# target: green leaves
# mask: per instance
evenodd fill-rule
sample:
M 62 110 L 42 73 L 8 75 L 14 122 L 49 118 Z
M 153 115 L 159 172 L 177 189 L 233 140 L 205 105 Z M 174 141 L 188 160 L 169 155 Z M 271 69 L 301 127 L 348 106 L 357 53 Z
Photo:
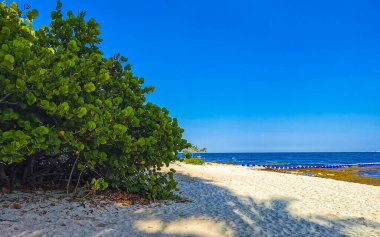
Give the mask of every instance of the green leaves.
M 49 133 L 49 129 L 45 126 L 40 126 L 36 128 L 32 131 L 32 134 L 37 135 L 35 136 L 40 136 L 45 135 Z
M 1 31 L 1 35 L 5 36 L 9 36 L 11 32 L 10 29 L 6 26 L 4 26 Z
M 107 99 L 104 101 L 105 105 L 109 108 L 112 108 L 113 105 L 111 100 Z
M 58 115 L 62 116 L 66 115 L 69 111 L 70 107 L 68 103 L 66 102 L 64 102 L 60 104 L 57 109 L 58 111 Z
M 134 114 L 134 111 L 132 107 L 130 106 L 128 106 L 128 107 L 122 110 L 122 114 L 127 118 L 131 118 Z
M 76 42 L 75 40 L 71 40 L 68 44 L 68 49 L 73 52 L 77 52 L 79 51 L 79 47 L 78 47 Z
M 27 92 L 26 98 L 27 96 L 27 101 L 28 105 L 30 105 L 34 104 L 37 100 L 37 98 L 33 93 L 29 92 L 28 94 Z
M 90 122 L 87 122 L 87 127 L 89 131 L 91 131 L 95 129 L 96 127 L 96 123 L 92 121 L 88 121 Z
M 12 55 L 8 54 L 7 53 L 4 57 L 3 61 L 1 65 L 9 69 L 9 70 L 13 70 L 15 68 L 13 68 L 15 61 L 14 57 Z
M 67 85 L 63 85 L 59 87 L 59 94 L 62 95 L 67 95 L 69 92 L 69 86 Z
M 176 159 L 176 154 L 189 145 L 182 137 L 183 131 L 175 120 L 170 117 L 168 111 L 146 101 L 145 94 L 152 91 L 152 87 L 142 87 L 144 80 L 133 74 L 126 58 L 119 54 L 111 58 L 105 58 L 99 47 L 101 41 L 99 25 L 93 18 L 86 22 L 85 12 L 75 15 L 70 11 L 65 19 L 59 1 L 56 11 L 52 12 L 52 21 L 48 26 L 34 31 L 32 22 L 38 14 L 37 10 L 28 11 L 26 20 L 20 18 L 21 14 L 16 4 L 6 5 L 0 2 L 0 98 L 2 102 L 0 108 L 0 161 L 6 164 L 6 175 L 10 175 L 16 164 L 20 167 L 29 167 L 33 162 L 35 175 L 48 165 L 51 172 L 50 180 L 69 180 L 70 173 L 62 175 L 62 171 L 73 170 L 72 176 L 77 180 L 80 173 L 82 181 L 90 183 L 93 191 L 99 191 L 109 187 L 130 191 L 139 191 L 151 198 L 162 198 L 170 196 L 177 186 L 171 171 L 167 174 L 159 172 L 160 168 Z M 18 182 L 33 183 L 28 180 L 30 173 L 19 171 L 14 178 Z
M 39 70 L 39 73 L 41 76 L 45 74 L 47 70 L 42 68 Z
M 127 130 L 127 127 L 121 124 L 117 124 L 113 126 L 113 127 L 114 132 L 113 133 L 115 138 L 118 137 L 119 137 L 125 134 Z
M 16 88 L 22 91 L 26 90 L 26 85 L 25 81 L 21 79 L 17 79 L 16 82 Z
M 102 191 L 108 188 L 109 184 L 102 178 L 96 179 L 97 178 L 93 178 L 91 182 L 91 188 L 94 193 L 97 191 Z
M 87 114 L 87 109 L 84 107 L 80 107 L 77 111 L 77 117 L 80 118 L 81 118 Z
M 85 91 L 89 93 L 92 92 L 94 92 L 96 89 L 95 85 L 91 82 L 84 85 L 84 87 Z
M 4 61 L 9 63 L 13 65 L 15 61 L 14 57 L 12 55 L 8 54 L 4 56 Z
M 32 20 L 36 18 L 39 14 L 37 10 L 34 9 L 26 13 L 26 17 L 27 16 L 29 20 Z
M 8 109 L 3 110 L 1 114 L 0 115 L 1 120 L 0 121 L 5 121 L 3 122 L 7 121 L 18 120 L 19 118 L 19 114 L 12 109 L 10 108 L 6 108 Z
M 10 6 L 10 9 L 14 10 L 12 11 L 15 12 L 19 12 L 18 8 L 18 4 L 16 2 L 12 2 Z
M 110 79 L 110 75 L 108 71 L 103 69 L 100 71 L 99 78 L 100 82 L 103 84 L 107 84 Z

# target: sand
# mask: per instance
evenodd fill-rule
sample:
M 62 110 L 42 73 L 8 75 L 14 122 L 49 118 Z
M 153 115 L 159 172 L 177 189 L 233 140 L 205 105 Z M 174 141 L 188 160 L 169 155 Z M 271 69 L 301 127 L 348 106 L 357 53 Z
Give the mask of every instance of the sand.
M 22 205 L 20 209 L 0 207 L 0 236 L 169 236 L 380 236 L 380 187 L 359 184 L 320 178 L 278 173 L 231 165 L 211 164 L 200 166 L 178 163 L 171 166 L 177 170 L 176 178 L 179 182 L 180 196 L 188 198 L 193 202 L 176 203 L 172 202 L 142 206 L 138 205 L 126 207 L 104 203 L 103 207 L 93 207 L 87 202 L 71 202 L 60 192 L 35 193 L 31 194 L 17 192 L 0 196 L 1 204 L 17 201 Z

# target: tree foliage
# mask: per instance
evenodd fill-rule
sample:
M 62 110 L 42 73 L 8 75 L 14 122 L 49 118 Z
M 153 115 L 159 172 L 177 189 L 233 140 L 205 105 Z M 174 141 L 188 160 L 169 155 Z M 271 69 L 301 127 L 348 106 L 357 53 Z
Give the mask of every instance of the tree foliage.
M 93 19 L 85 20 L 85 11 L 75 16 L 70 10 L 65 18 L 61 10 L 62 4 L 58 1 L 56 10 L 51 13 L 51 24 L 34 30 L 32 23 L 38 13 L 37 9 L 23 13 L 14 2 L 9 5 L 0 2 L 0 180 L 1 184 L 13 187 L 17 184 L 34 185 L 50 182 L 94 182 L 98 188 L 110 187 L 135 192 L 143 192 L 151 198 L 167 197 L 176 186 L 173 176 L 174 169 L 167 173 L 160 172 L 161 167 L 176 159 L 177 153 L 189 145 L 182 137 L 183 130 L 179 127 L 176 119 L 170 117 L 168 110 L 146 101 L 145 94 L 154 91 L 154 87 L 143 87 L 144 79 L 135 76 L 125 58 L 119 54 L 111 58 L 106 58 L 98 47 L 101 42 L 99 24 Z M 95 180 L 102 180 L 101 184 Z
M 186 158 L 194 158 L 194 154 L 207 152 L 207 148 L 199 148 L 199 147 L 195 145 L 191 145 L 193 146 L 187 148 L 182 151 Z
M 183 161 L 184 163 L 188 164 L 201 165 L 202 165 L 206 162 L 201 158 L 195 158 L 189 157 L 191 158 L 184 158 Z

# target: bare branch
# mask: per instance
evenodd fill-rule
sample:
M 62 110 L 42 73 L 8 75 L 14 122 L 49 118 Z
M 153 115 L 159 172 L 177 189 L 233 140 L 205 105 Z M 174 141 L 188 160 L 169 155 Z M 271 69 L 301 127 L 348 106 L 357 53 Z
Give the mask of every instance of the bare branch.
M 19 103 L 15 102 L 11 102 L 5 101 L 4 102 L 0 102 L 0 104 L 5 104 L 12 105 L 16 105 Z
M 75 168 L 75 166 L 79 158 L 79 155 L 77 155 L 77 157 L 75 161 L 71 170 L 71 171 L 68 182 L 66 187 L 67 195 L 68 196 L 69 191 L 69 187 L 71 180 L 73 172 Z
M 2 101 L 6 101 L 4 100 L 12 94 L 13 93 L 10 93 L 4 96 L 4 97 L 0 99 L 0 104 L 4 102 Z
M 75 194 L 77 191 L 77 189 L 79 185 L 81 177 L 83 171 L 81 171 L 78 178 L 76 186 L 74 192 Z

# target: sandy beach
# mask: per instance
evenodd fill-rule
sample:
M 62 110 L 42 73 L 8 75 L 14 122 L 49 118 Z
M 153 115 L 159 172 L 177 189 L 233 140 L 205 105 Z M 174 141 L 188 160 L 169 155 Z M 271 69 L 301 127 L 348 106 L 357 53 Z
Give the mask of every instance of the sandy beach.
M 191 199 L 191 202 L 170 202 L 148 205 L 120 206 L 116 204 L 95 207 L 86 202 L 70 202 L 63 192 L 34 193 L 34 194 L 17 192 L 0 196 L 1 203 L 0 222 L 1 236 L 197 236 L 380 236 L 380 187 L 345 182 L 320 178 L 270 172 L 232 165 L 210 164 L 200 166 L 177 163 L 171 166 L 177 170 L 176 178 L 179 182 L 180 196 Z M 11 204 L 16 201 L 21 204 L 21 209 L 14 209 Z

